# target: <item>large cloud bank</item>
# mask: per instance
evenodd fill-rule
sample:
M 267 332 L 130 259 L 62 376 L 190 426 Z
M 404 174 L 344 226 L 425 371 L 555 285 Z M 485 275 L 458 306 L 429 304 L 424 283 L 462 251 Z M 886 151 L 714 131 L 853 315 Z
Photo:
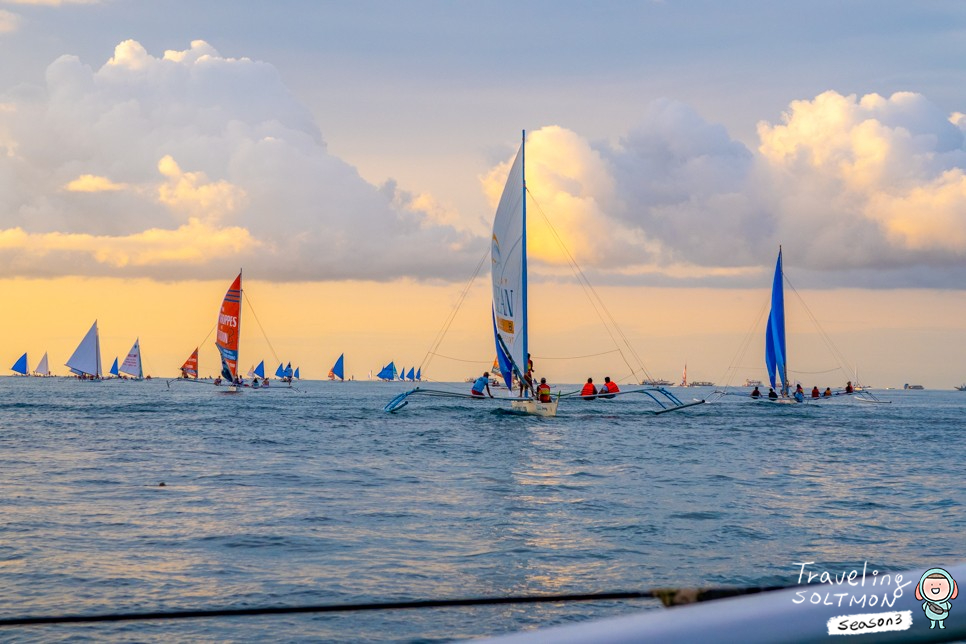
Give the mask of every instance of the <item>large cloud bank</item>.
M 170 279 L 222 277 L 241 266 L 264 280 L 394 279 L 401 276 L 463 280 L 489 245 L 475 217 L 443 212 L 429 195 L 410 195 L 390 180 L 380 187 L 366 182 L 351 165 L 330 154 L 308 111 L 286 89 L 271 64 L 224 57 L 202 40 L 157 58 L 129 40 L 97 71 L 66 55 L 49 66 L 44 88 L 20 88 L 0 98 L 0 267 L 6 275 L 125 275 Z M 644 107 L 637 126 L 612 142 L 590 141 L 571 130 L 551 125 L 529 133 L 527 182 L 535 201 L 530 239 L 534 270 L 559 274 L 569 258 L 539 221 L 544 214 L 594 281 L 659 284 L 761 285 L 779 244 L 786 246 L 786 260 L 811 284 L 962 287 L 966 273 L 966 115 L 944 113 L 919 94 L 856 97 L 827 92 L 809 100 L 795 101 L 777 121 L 758 123 L 758 147 L 750 148 L 682 103 L 662 99 Z M 482 187 L 496 205 L 511 158 L 482 178 Z
M 114 56 L 96 72 L 68 55 L 48 67 L 45 91 L 23 91 L 0 100 L 0 261 L 7 275 L 142 275 L 167 279 L 221 277 L 243 265 L 255 276 L 275 280 L 386 279 L 404 275 L 427 279 L 464 273 L 476 260 L 485 244 L 476 236 L 436 222 L 426 199 L 403 192 L 391 182 L 377 187 L 364 181 L 354 168 L 329 153 L 308 111 L 288 93 L 273 66 L 244 59 L 227 59 L 200 40 L 185 51 L 168 51 L 160 58 L 151 56 L 140 44 L 129 40 L 117 46 Z

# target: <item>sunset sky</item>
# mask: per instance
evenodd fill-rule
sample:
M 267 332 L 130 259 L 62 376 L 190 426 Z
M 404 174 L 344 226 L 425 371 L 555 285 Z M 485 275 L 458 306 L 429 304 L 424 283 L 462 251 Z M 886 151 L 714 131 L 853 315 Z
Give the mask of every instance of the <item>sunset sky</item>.
M 9 312 L 0 320 L 0 366 L 7 367 L 27 350 L 32 368 L 45 350 L 56 374 L 95 318 L 100 324 L 105 366 L 140 338 L 148 373 L 171 376 L 199 343 L 203 375 L 218 370 L 211 332 L 223 294 L 242 266 L 252 309 L 243 309 L 242 370 L 261 359 L 291 361 L 309 378 L 322 378 L 342 351 L 348 373 L 362 379 L 390 360 L 440 380 L 464 380 L 493 360 L 487 263 L 433 357 L 426 354 L 486 252 L 494 209 L 523 129 L 528 131 L 527 180 L 531 195 L 531 346 L 540 374 L 558 382 L 627 375 L 637 358 L 621 358 L 595 307 L 567 265 L 571 253 L 651 376 L 678 380 L 686 362 L 690 378 L 733 384 L 764 377 L 761 320 L 778 246 L 784 247 L 786 273 L 801 296 L 788 295 L 790 369 L 806 386 L 843 384 L 823 332 L 864 382 L 881 387 L 915 383 L 945 390 L 966 381 L 966 7 L 952 1 L 655 2 L 234 1 L 0 0 L 0 292 Z M 557 246 L 548 219 L 568 247 Z

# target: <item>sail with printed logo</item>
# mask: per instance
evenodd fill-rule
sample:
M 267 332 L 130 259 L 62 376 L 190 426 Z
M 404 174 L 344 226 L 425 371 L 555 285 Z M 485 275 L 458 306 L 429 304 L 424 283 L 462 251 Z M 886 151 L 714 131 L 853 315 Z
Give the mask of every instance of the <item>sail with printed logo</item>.
M 216 343 L 221 359 L 221 376 L 230 383 L 234 382 L 238 375 L 239 344 L 241 327 L 240 323 L 242 291 L 242 273 L 240 272 L 227 291 L 221 306 L 218 319 Z
M 98 326 L 96 320 L 66 363 L 72 373 L 85 379 L 98 379 L 102 378 L 102 373 Z
M 783 397 L 788 397 L 789 387 L 787 373 L 786 354 L 785 317 L 783 279 L 782 252 L 780 247 L 772 285 L 771 307 L 766 328 L 765 351 L 765 357 L 766 367 L 771 387 L 779 391 Z
M 339 355 L 339 357 L 329 372 L 328 377 L 330 380 L 339 379 L 340 381 L 344 381 L 344 353 Z
M 50 374 L 48 363 L 48 355 L 46 351 L 37 366 L 34 372 L 36 376 L 37 375 L 43 377 L 49 376 Z
M 28 373 L 28 362 L 27 353 L 24 353 L 14 364 L 11 368 L 11 370 L 18 374 L 26 376 Z
M 198 379 L 198 348 L 196 348 L 181 367 L 181 378 L 187 378 Z
M 130 375 L 139 380 L 143 379 L 143 372 L 139 342 L 139 339 L 136 339 L 135 343 L 119 368 L 119 372 Z

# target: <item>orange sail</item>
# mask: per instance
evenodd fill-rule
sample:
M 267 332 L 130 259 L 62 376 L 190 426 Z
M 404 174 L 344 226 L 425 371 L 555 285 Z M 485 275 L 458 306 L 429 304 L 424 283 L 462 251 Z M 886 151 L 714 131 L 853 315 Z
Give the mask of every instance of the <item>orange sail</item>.
M 222 376 L 230 381 L 234 381 L 237 375 L 237 368 L 240 330 L 241 288 L 242 275 L 240 272 L 226 294 L 221 307 L 217 325 L 216 345 L 221 355 L 222 367 Z
M 189 377 L 197 379 L 198 377 L 198 349 L 197 347 L 181 367 L 182 377 Z

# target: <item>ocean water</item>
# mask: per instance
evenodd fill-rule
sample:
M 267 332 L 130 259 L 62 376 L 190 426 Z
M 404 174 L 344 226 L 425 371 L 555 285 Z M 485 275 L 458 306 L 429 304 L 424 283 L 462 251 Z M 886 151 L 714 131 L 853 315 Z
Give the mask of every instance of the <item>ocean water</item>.
M 828 571 L 863 567 L 886 571 L 959 562 L 966 558 L 963 427 L 966 393 L 947 391 L 876 392 L 892 404 L 863 404 L 851 399 L 807 406 L 771 406 L 731 395 L 718 403 L 654 417 L 644 397 L 562 404 L 557 419 L 514 416 L 490 402 L 419 397 L 397 415 L 381 409 L 406 384 L 301 382 L 296 389 L 225 394 L 210 386 L 162 381 L 87 383 L 63 379 L 2 378 L 0 387 L 0 618 L 42 615 L 273 606 L 550 593 L 577 593 L 693 586 L 794 584 L 802 561 Z M 443 642 L 646 610 L 664 610 L 653 601 L 628 601 L 355 613 L 0 628 L 0 642 L 72 642 Z M 686 399 L 707 396 L 709 389 L 672 390 Z

